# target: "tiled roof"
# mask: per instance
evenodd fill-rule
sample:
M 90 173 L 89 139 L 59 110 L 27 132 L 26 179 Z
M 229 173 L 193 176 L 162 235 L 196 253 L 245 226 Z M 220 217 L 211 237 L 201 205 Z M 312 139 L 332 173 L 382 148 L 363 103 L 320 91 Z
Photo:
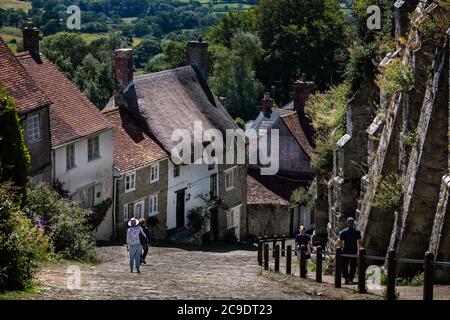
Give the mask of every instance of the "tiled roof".
M 300 187 L 304 187 L 307 188 L 311 183 L 313 177 L 301 177 L 287 176 L 279 174 L 275 175 L 261 175 L 259 169 L 252 168 L 248 168 L 248 176 L 250 176 L 260 184 L 271 192 L 280 197 L 286 201 L 290 201 L 291 194 L 294 190 Z M 249 199 L 254 192 L 249 190 L 248 194 Z M 265 201 L 260 196 L 256 200 Z M 255 201 L 254 197 L 252 201 Z
M 157 140 L 168 153 L 178 143 L 171 140 L 172 132 L 176 129 L 186 129 L 193 137 L 194 122 L 201 122 L 203 131 L 210 129 L 219 129 L 225 137 L 225 129 L 238 129 L 234 121 L 221 104 L 215 98 L 202 78 L 198 77 L 197 72 L 192 66 L 187 66 L 141 76 L 134 79 L 133 84 L 125 93 L 127 108 L 143 128 Z M 114 105 L 112 98 L 107 107 Z
M 0 86 L 6 88 L 9 95 L 12 96 L 18 109 L 22 114 L 51 104 L 49 100 L 27 73 L 26 71 L 9 49 L 0 36 Z
M 145 133 L 144 133 L 140 127 L 127 111 L 122 108 L 115 108 L 104 112 L 104 114 L 114 126 L 113 151 L 114 157 L 114 166 L 122 172 L 126 172 L 161 160 L 168 157 L 168 154 L 153 140 Z
M 311 158 L 313 153 L 313 148 L 310 143 L 303 129 L 297 112 L 289 114 L 280 116 L 282 120 L 295 138 L 298 143 L 309 157 Z
M 70 81 L 50 62 L 43 55 L 39 58 L 35 59 L 28 53 L 21 53 L 16 56 L 39 87 L 52 102 L 50 109 L 50 123 L 52 147 L 56 147 L 63 144 L 97 133 L 112 127 L 112 126 L 97 107 Z
M 247 204 L 271 204 L 286 205 L 289 203 L 286 200 L 274 193 L 259 182 L 254 178 L 248 174 L 247 179 Z

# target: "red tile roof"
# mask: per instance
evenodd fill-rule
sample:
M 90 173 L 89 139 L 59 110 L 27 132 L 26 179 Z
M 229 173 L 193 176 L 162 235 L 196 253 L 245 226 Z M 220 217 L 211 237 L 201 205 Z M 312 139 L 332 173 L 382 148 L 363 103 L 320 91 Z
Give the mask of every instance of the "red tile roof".
M 313 148 L 310 143 L 303 129 L 297 112 L 293 112 L 295 113 L 290 113 L 286 115 L 281 115 L 281 119 L 290 131 L 295 138 L 298 143 L 308 156 L 311 158 L 313 153 Z
M 4 42 L 2 38 L 0 38 L 0 87 L 5 87 L 9 95 L 12 96 L 20 113 L 26 113 L 49 105 L 50 101 L 39 88 Z
M 114 166 L 122 172 L 126 172 L 159 161 L 168 157 L 169 155 L 152 139 L 146 134 L 128 112 L 122 108 L 114 108 L 104 112 L 104 114 L 114 126 L 114 136 L 113 140 L 114 148 Z
M 21 53 L 16 56 L 39 87 L 52 102 L 50 109 L 50 123 L 52 147 L 54 147 L 100 132 L 112 127 L 112 126 L 97 107 L 70 81 L 50 62 L 43 56 L 37 59 L 33 58 L 29 53 Z
M 288 205 L 288 201 L 279 196 L 267 188 L 250 175 L 247 175 L 247 204 L 269 204 Z

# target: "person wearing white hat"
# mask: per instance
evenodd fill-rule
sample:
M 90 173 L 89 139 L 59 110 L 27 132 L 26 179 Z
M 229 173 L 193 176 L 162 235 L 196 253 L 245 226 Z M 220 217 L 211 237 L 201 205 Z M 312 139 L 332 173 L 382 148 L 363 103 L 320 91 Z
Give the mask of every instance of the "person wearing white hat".
M 140 273 L 140 262 L 142 250 L 141 242 L 140 240 L 140 236 L 146 237 L 145 233 L 139 224 L 139 220 L 132 217 L 128 223 L 129 227 L 127 231 L 127 249 L 130 255 L 130 272 L 133 272 L 133 268 L 135 263 L 137 273 Z

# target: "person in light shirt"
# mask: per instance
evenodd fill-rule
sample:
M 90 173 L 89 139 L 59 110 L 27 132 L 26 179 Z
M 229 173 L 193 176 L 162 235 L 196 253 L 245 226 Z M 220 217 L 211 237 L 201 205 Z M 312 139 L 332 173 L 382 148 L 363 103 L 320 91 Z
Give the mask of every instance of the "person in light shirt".
M 140 262 L 141 258 L 142 248 L 140 236 L 147 238 L 143 230 L 139 225 L 139 220 L 132 217 L 128 223 L 129 227 L 127 231 L 127 249 L 129 253 L 130 257 L 130 271 L 132 274 L 135 263 L 137 273 L 140 273 Z

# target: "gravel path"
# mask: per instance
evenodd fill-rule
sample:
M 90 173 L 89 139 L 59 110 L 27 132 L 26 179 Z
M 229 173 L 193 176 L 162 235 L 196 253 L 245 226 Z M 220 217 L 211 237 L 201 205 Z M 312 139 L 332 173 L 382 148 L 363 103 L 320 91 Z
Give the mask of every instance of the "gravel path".
M 196 251 L 188 249 L 169 247 L 152 247 L 150 254 L 147 258 L 148 265 L 141 267 L 141 274 L 129 273 L 127 248 L 123 246 L 98 247 L 99 256 L 102 262 L 96 266 L 79 264 L 71 266 L 67 264 L 54 264 L 43 268 L 37 275 L 37 281 L 40 289 L 39 293 L 24 298 L 28 299 L 172 299 L 299 299 L 303 300 L 312 299 L 309 295 L 258 275 L 260 269 L 255 262 L 256 252 L 244 246 L 232 247 L 218 247 Z M 80 272 L 80 286 L 77 287 L 76 282 L 72 281 L 78 269 Z M 68 289 L 68 284 L 72 285 L 72 289 Z

